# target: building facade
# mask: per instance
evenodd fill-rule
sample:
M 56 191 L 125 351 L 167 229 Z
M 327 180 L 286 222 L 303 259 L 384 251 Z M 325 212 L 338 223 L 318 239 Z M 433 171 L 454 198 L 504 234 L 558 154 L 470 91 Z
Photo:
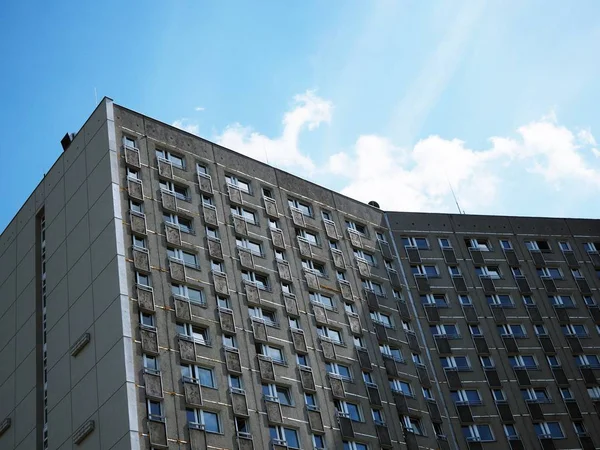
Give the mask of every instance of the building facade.
M 104 450 L 199 449 L 508 449 L 591 449 L 600 446 L 600 311 L 598 307 L 600 278 L 600 221 L 594 220 L 531 218 L 388 212 L 351 199 L 117 105 L 105 98 L 80 131 L 64 143 L 65 150 L 0 238 L 0 449 Z

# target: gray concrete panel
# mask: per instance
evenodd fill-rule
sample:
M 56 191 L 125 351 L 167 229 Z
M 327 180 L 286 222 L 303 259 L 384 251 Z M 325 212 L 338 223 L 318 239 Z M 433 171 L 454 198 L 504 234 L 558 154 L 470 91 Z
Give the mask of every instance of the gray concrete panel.
M 98 361 L 109 351 L 122 336 L 121 305 L 121 298 L 117 297 L 95 322 L 95 334 L 96 357 Z
M 29 284 L 21 293 L 17 299 L 16 304 L 16 321 L 17 319 L 16 325 L 17 329 L 21 327 L 29 317 L 33 314 L 35 310 L 36 288 L 34 279 Z
M 95 241 L 99 234 L 105 229 L 109 222 L 113 220 L 113 215 L 114 211 L 113 204 L 113 186 L 111 183 L 104 191 L 93 206 L 91 206 L 88 216 L 89 216 L 89 220 L 90 238 L 91 242 Z
M 4 282 L 0 287 L 0 320 L 11 305 L 15 302 L 17 297 L 16 290 L 16 270 L 13 270 L 13 272 L 9 273 Z
M 81 220 L 86 214 L 89 208 L 88 206 L 87 183 L 81 186 L 67 202 L 65 212 L 66 210 L 66 230 L 68 236 L 80 222 Z
M 16 383 L 15 398 L 17 403 L 24 399 L 31 390 L 35 388 L 36 382 L 36 357 L 35 350 L 32 350 L 23 360 L 16 369 Z
M 66 313 L 57 323 L 53 328 L 48 331 L 47 336 L 47 366 L 50 370 L 69 349 L 69 325 L 68 316 Z
M 46 235 L 47 236 L 46 243 L 46 257 L 49 258 L 53 255 L 57 248 L 63 243 L 66 236 L 66 213 L 64 207 L 56 216 L 52 223 L 47 224 Z
M 70 345 L 73 345 L 92 325 L 94 320 L 93 299 L 92 288 L 91 284 L 69 309 Z
M 65 198 L 68 202 L 74 194 L 81 190 L 80 188 L 82 184 L 86 179 L 87 176 L 86 159 L 85 153 L 82 152 L 74 161 L 66 171 L 65 179 L 68 180 L 65 186 Z M 69 151 L 72 149 L 69 146 Z
M 16 307 L 15 303 L 12 303 L 2 317 L 0 317 L 0 349 L 3 349 L 11 339 L 15 336 L 16 331 Z
M 47 292 L 51 293 L 57 285 L 67 274 L 67 249 L 65 244 L 63 242 L 47 260 L 46 270 L 47 276 Z M 33 252 L 32 253 L 32 265 L 34 257 Z
M 71 357 L 69 353 L 65 353 L 55 365 L 48 372 L 48 410 L 52 411 L 57 404 L 68 394 L 71 388 L 71 378 L 70 373 L 71 361 Z
M 98 396 L 99 404 L 103 404 L 121 388 L 124 384 L 126 379 L 125 368 L 125 358 L 123 340 L 119 340 L 104 356 L 97 364 L 98 386 Z
M 17 287 L 16 294 L 19 295 L 25 288 L 33 278 L 35 273 L 35 252 L 32 247 L 21 260 L 17 267 Z
M 11 338 L 8 342 L 0 351 L 0 386 L 2 386 L 9 377 L 15 370 L 16 338 Z
M 68 276 L 69 302 L 72 305 L 86 289 L 87 289 L 91 282 L 91 266 L 90 251 L 88 248 L 70 270 Z
M 5 249 L 0 258 L 0 284 L 4 284 L 6 280 L 16 269 L 16 243 L 14 240 L 9 244 L 7 245 Z M 1 313 L 1 305 L 0 307 L 0 315 Z
M 88 201 L 89 205 L 94 205 L 97 200 L 100 196 L 111 183 L 110 162 L 110 158 L 108 154 L 105 154 L 87 178 L 88 194 Z
M 102 404 L 99 410 L 99 425 L 102 431 L 101 450 L 109 450 L 113 448 L 123 436 L 129 433 L 128 408 L 128 401 L 126 385 L 122 385 L 120 389 L 117 391 Z
M 96 370 L 94 366 L 79 382 L 79 383 L 72 388 L 71 392 L 72 426 L 74 430 L 83 424 L 97 410 L 98 406 L 97 383 Z
M 71 386 L 76 385 L 91 369 L 96 363 L 95 336 L 95 330 L 93 326 L 87 330 L 91 336 L 91 340 L 81 351 L 76 357 L 71 358 L 70 369 L 71 372 L 70 377 Z
M 61 178 L 57 180 L 56 186 L 53 186 L 51 190 L 48 190 L 48 185 L 46 185 L 46 192 L 48 192 L 44 208 L 45 212 L 46 222 L 47 226 L 51 224 L 60 210 L 64 209 L 65 203 L 64 184 L 64 180 L 65 179 Z
M 89 234 L 89 225 L 87 213 L 77 224 L 68 236 L 66 240 L 67 246 L 67 264 L 69 269 L 72 269 L 77 262 L 90 245 Z
M 94 307 L 95 320 L 99 317 L 119 294 L 119 275 L 117 258 L 115 257 L 102 271 L 93 281 Z
M 64 277 L 58 284 L 54 290 L 47 295 L 47 329 L 51 330 L 61 317 L 67 312 L 69 304 L 68 281 L 68 277 Z
M 16 407 L 14 417 L 15 437 L 15 443 L 19 443 L 35 428 L 36 424 L 35 408 L 36 400 L 36 393 L 33 389 Z
M 20 229 L 17 238 L 17 262 L 20 262 L 22 259 L 32 247 L 35 242 L 35 218 L 31 217 Z
M 4 382 L 0 387 L 0 417 L 7 417 L 14 409 L 16 405 L 15 400 L 15 394 L 16 384 L 15 375 L 13 372 Z
M 115 256 L 116 252 L 117 239 L 114 220 L 109 223 L 92 244 L 91 246 L 92 278 L 94 279 L 98 276 Z
M 49 450 L 58 448 L 67 440 L 71 441 L 71 435 L 73 431 L 72 424 L 71 394 L 67 393 L 53 409 L 49 411 L 48 418 Z
M 36 443 L 36 432 L 32 431 L 19 443 L 17 445 L 15 449 L 16 450 L 27 450 L 32 449 L 35 447 Z

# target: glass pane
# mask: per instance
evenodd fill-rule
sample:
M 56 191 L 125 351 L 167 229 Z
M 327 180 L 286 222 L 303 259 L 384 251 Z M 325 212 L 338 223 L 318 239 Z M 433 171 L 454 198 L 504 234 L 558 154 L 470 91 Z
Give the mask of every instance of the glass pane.
M 214 413 L 204 411 L 203 414 L 203 418 L 206 432 L 207 431 L 218 432 L 220 431 L 219 426 L 218 415 Z
M 285 437 L 288 447 L 296 448 L 300 448 L 298 437 L 296 430 L 285 428 L 284 429 Z
M 214 387 L 213 373 L 212 370 L 203 368 L 199 368 L 198 371 L 199 378 L 200 382 L 201 385 L 205 386 Z

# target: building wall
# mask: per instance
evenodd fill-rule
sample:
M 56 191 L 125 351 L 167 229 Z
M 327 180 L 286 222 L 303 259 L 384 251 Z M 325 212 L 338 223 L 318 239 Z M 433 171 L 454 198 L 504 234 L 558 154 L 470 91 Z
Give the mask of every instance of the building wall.
M 230 209 L 235 200 L 230 197 L 225 176 L 234 175 L 250 182 L 252 195 L 241 193 L 243 207 L 256 212 L 257 224 L 247 224 L 247 238 L 261 243 L 263 255 L 254 257 L 255 272 L 269 276 L 270 290 L 260 290 L 260 305 L 276 314 L 278 327 L 267 326 L 268 342 L 283 349 L 287 364 L 274 366 L 276 383 L 289 388 L 294 400 L 294 407 L 282 406 L 283 425 L 297 430 L 303 448 L 311 447 L 310 429 L 288 319 L 291 315 L 287 313 L 261 188 L 269 188 L 277 205 L 277 219 L 285 240 L 285 254 L 291 271 L 293 287 L 316 388 L 316 395 L 324 427 L 322 433 L 329 449 L 343 444 L 333 405 L 330 383 L 325 372 L 325 361 L 316 329 L 315 311 L 309 300 L 309 292 L 294 228 L 312 230 L 319 236 L 320 246 L 312 246 L 312 259 L 325 264 L 327 276 L 319 279 L 323 288 L 312 290 L 333 296 L 336 308 L 326 311 L 328 325 L 342 332 L 344 345 L 335 345 L 338 361 L 351 367 L 354 381 L 345 383 L 346 400 L 359 404 L 364 414 L 364 423 L 354 423 L 356 441 L 368 443 L 373 449 L 379 446 L 366 386 L 363 380 L 342 300 L 321 211 L 328 210 L 337 227 L 337 244 L 345 259 L 344 273 L 355 295 L 349 302 L 354 304 L 362 324 L 360 333 L 373 365 L 370 370 L 381 395 L 381 406 L 390 436 L 396 448 L 405 448 L 405 438 L 399 423 L 378 343 L 369 316 L 348 234 L 344 223 L 346 219 L 356 220 L 368 227 L 368 237 L 363 238 L 364 248 L 378 259 L 378 266 L 371 269 L 373 279 L 385 288 L 388 296 L 380 298 L 380 309 L 393 317 L 395 328 L 388 331 L 392 345 L 407 346 L 397 306 L 375 233 L 377 229 L 385 232 L 382 212 L 293 176 L 120 107 L 116 107 L 117 142 L 125 135 L 134 140 L 139 152 L 139 169 L 136 156 L 131 154 L 127 165 L 124 149 L 121 158 L 121 182 L 124 187 L 128 185 L 126 166 L 138 171 L 143 187 L 143 201 L 146 229 L 140 236 L 146 238 L 154 303 L 149 312 L 154 318 L 161 378 L 158 396 L 166 419 L 166 434 L 170 448 L 186 448 L 193 437 L 187 429 L 186 402 L 180 368 L 180 346 L 175 323 L 188 321 L 208 328 L 212 346 L 195 346 L 197 365 L 214 368 L 217 389 L 202 387 L 203 408 L 220 413 L 224 434 L 203 434 L 210 447 L 236 448 L 233 410 L 228 384 L 221 328 L 205 227 L 206 223 L 195 163 L 205 165 L 211 178 L 213 192 L 207 195 L 215 205 L 231 308 L 234 316 L 250 428 L 256 448 L 268 448 L 270 441 L 266 409 L 261 390 L 262 380 L 254 344 L 261 338 L 255 337 L 248 309 L 249 301 L 241 275 L 242 266 L 235 238 L 246 234 L 234 229 Z M 192 307 L 192 316 L 185 319 L 179 314 L 169 286 L 173 281 L 167 251 L 168 247 L 180 247 L 197 255 L 200 270 L 187 267 L 185 284 L 204 291 L 206 308 Z M 165 208 L 159 186 L 160 179 L 187 188 L 188 200 L 178 200 L 179 214 L 192 220 L 194 233 L 181 233 L 181 245 L 168 244 L 163 214 Z M 408 399 L 414 416 L 421 416 L 429 438 L 419 438 L 420 444 L 432 448 L 437 445 L 428 418 L 428 409 L 421 393 L 415 366 L 408 351 L 403 347 L 406 363 L 394 364 L 398 377 L 411 382 L 415 390 L 415 399 Z M 140 427 L 143 431 L 142 448 L 150 448 L 146 419 L 146 399 L 144 375 L 141 365 L 143 350 L 137 297 L 141 294 L 132 288 L 132 325 L 139 327 L 135 349 L 139 390 Z M 170 151 L 185 159 L 185 171 L 174 167 L 159 174 L 155 149 Z M 311 205 L 314 217 L 304 217 L 305 225 L 294 225 L 287 198 L 302 200 Z M 128 203 L 137 187 L 122 192 L 123 216 L 128 214 Z M 134 286 L 136 268 L 132 251 L 127 276 Z M 127 241 L 132 239 L 131 223 L 124 225 Z
M 42 448 L 36 433 L 41 434 L 42 423 L 36 423 L 36 413 L 42 409 L 43 395 L 36 399 L 36 375 L 42 370 L 41 361 L 36 361 L 36 324 L 36 214 L 43 209 L 46 222 L 46 240 L 48 412 L 48 449 L 72 449 L 72 435 L 83 423 L 94 420 L 95 430 L 76 448 L 85 449 L 126 449 L 135 448 L 129 429 L 125 355 L 127 329 L 123 328 L 121 299 L 128 289 L 119 282 L 119 266 L 125 262 L 117 256 L 120 209 L 115 209 L 114 202 L 118 187 L 111 178 L 115 164 L 111 101 L 105 100 L 97 108 L 66 151 L 61 155 L 0 238 L 0 421 L 10 417 L 12 426 L 0 437 L 0 449 L 24 449 Z M 86 333 L 90 334 L 90 341 L 75 357 L 70 355 L 70 347 Z
M 598 300 L 598 273 L 583 244 L 597 241 L 600 229 L 596 220 L 529 218 L 403 213 L 389 213 L 388 217 L 407 277 L 410 290 L 440 384 L 460 448 L 468 448 L 460 430 L 470 422 L 460 420 L 450 395 L 451 388 L 440 363 L 440 355 L 467 355 L 473 370 L 458 373 L 464 388 L 479 390 L 483 405 L 470 407 L 475 423 L 490 423 L 497 441 L 496 445 L 486 444 L 486 448 L 509 448 L 509 442 L 505 440 L 500 417 L 482 366 L 478 358 L 478 352 L 468 328 L 469 323 L 478 324 L 489 347 L 489 354 L 493 359 L 513 416 L 514 424 L 525 448 L 539 448 L 540 443 L 534 430 L 532 413 L 521 395 L 521 389 L 529 387 L 520 385 L 508 359 L 508 350 L 497 329 L 500 324 L 523 324 L 528 337 L 516 339 L 519 350 L 510 354 L 535 355 L 540 369 L 528 371 L 532 387 L 546 388 L 552 401 L 539 405 L 544 416 L 536 421 L 559 421 L 567 439 L 554 441 L 556 448 L 588 448 L 578 439 L 572 424 L 582 422 L 594 443 L 599 443 L 597 408 L 588 394 L 587 387 L 597 386 L 597 382 L 584 382 L 582 373 L 573 361 L 575 353 L 560 327 L 565 324 L 584 324 L 590 336 L 579 339 L 584 353 L 596 355 L 600 341 L 597 324 L 592 317 L 595 307 L 588 308 L 584 302 L 583 294 Z M 496 294 L 510 294 L 514 307 L 490 308 L 475 268 L 480 265 L 463 240 L 483 237 L 491 246 L 491 251 L 480 252 L 487 265 L 500 267 L 501 278 L 494 281 Z M 403 241 L 403 237 L 426 237 L 430 248 L 419 251 L 422 264 L 436 265 L 441 276 L 429 278 L 430 291 L 419 289 L 411 270 L 417 263 L 409 260 Z M 570 388 L 581 413 L 581 418 L 571 418 L 556 381 L 546 359 L 546 354 L 558 356 L 568 382 L 563 386 Z M 449 264 L 460 267 L 477 313 L 477 322 L 469 322 L 458 301 L 458 295 L 448 270 Z M 441 353 L 429 328 L 435 324 L 457 324 L 461 338 L 449 340 L 451 353 Z M 512 266 L 520 268 L 531 288 L 530 295 L 541 315 L 540 319 L 533 319 L 531 308 L 527 308 L 511 271 Z M 564 279 L 556 280 L 557 294 L 551 294 L 536 271 L 541 267 L 559 268 Z M 445 294 L 450 305 L 446 308 L 433 308 L 435 315 L 426 311 L 420 296 L 428 293 Z M 524 242 L 535 240 L 548 241 L 550 249 L 541 253 L 546 262 L 539 264 Z M 534 322 L 544 325 L 556 351 L 544 351 L 534 329 Z M 552 307 L 548 295 L 570 295 L 576 307 L 565 309 Z M 455 264 L 447 263 L 439 243 L 438 238 L 449 238 L 457 260 Z M 579 268 L 590 288 L 589 294 L 582 291 L 570 271 L 575 267 Z M 512 264 L 500 245 L 500 240 L 510 240 L 518 261 Z M 568 264 L 567 256 L 560 249 L 559 242 L 569 242 L 573 252 L 573 264 Z M 593 368 L 596 378 L 600 372 Z

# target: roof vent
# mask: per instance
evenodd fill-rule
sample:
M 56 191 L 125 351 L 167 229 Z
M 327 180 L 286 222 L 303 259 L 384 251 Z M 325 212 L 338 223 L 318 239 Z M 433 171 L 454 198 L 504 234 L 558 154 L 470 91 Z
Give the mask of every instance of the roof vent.
M 380 206 L 378 202 L 374 201 L 371 201 L 367 204 L 374 207 L 380 209 Z
M 75 136 L 75 134 L 73 133 L 66 133 L 64 137 L 63 137 L 61 141 L 61 145 L 63 149 L 65 152 L 72 142 Z

